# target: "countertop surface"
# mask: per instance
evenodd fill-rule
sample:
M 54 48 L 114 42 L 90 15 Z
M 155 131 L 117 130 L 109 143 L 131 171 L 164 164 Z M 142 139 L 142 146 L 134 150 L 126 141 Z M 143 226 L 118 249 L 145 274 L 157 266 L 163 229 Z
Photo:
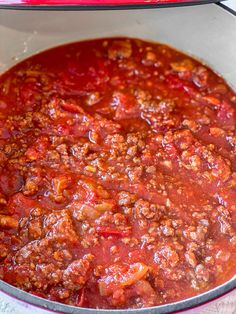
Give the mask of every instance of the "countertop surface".
M 228 0 L 224 2 L 225 5 L 232 9 L 236 11 L 236 0 Z
M 201 306 L 200 308 L 190 310 L 186 312 L 181 312 L 181 314 L 236 314 L 236 291 L 232 291 L 229 295 L 222 298 L 208 305 Z M 30 306 L 26 304 L 13 299 L 2 293 L 0 293 L 0 314 L 52 314 L 52 312 L 45 311 L 41 309 Z

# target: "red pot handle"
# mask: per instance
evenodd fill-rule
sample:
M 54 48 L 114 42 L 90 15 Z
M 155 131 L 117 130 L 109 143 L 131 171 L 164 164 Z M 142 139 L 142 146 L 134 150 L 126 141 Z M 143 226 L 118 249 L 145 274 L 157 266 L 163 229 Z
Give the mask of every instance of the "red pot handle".
M 189 3 L 187 2 L 195 3 L 193 2 L 199 3 L 203 3 L 212 2 L 212 0 L 158 0 L 0 0 L 0 5 L 38 5 L 65 6 L 69 5 L 98 6 L 110 5 L 114 6 L 125 5 L 143 5 L 160 4 L 181 3 Z

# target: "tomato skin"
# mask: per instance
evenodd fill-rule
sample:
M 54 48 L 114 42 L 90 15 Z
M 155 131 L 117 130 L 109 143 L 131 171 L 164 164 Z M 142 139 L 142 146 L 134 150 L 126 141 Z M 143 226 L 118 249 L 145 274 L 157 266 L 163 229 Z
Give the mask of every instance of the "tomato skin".
M 184 84 L 183 81 L 176 76 L 174 75 L 169 75 L 167 78 L 167 83 L 171 88 L 179 90 L 177 89 L 183 89 L 184 86 L 182 85 Z
M 62 109 L 69 112 L 73 114 L 82 113 L 84 112 L 75 104 L 66 102 L 67 103 L 62 103 L 61 105 Z
M 129 267 L 122 265 L 115 265 L 111 267 L 110 272 L 112 273 L 109 273 L 109 268 L 108 271 L 108 275 L 103 277 L 99 282 L 100 295 L 106 296 L 113 293 L 116 289 L 123 288 L 127 286 L 130 286 L 145 276 L 149 269 L 145 264 L 141 263 L 137 263 L 127 266 Z M 114 276 L 112 275 L 115 269 Z
M 39 207 L 40 207 L 40 205 L 37 201 L 33 200 L 30 198 L 25 196 L 20 192 L 15 194 L 11 197 L 8 203 L 8 208 L 10 213 L 17 216 L 17 217 L 21 218 L 29 215 L 32 209 Z
M 23 180 L 19 172 L 10 170 L 12 171 L 4 171 L 1 173 L 0 174 L 0 189 L 5 195 L 9 196 L 20 190 L 23 184 Z
M 121 230 L 113 229 L 109 227 L 97 227 L 96 230 L 99 234 L 105 237 L 113 236 L 118 237 L 125 237 L 130 235 L 130 230 Z
M 83 307 L 85 300 L 85 290 L 86 289 L 82 288 L 78 295 L 76 299 L 76 305 L 79 307 Z
M 113 106 L 116 110 L 114 119 L 117 120 L 127 119 L 132 118 L 138 117 L 140 114 L 139 107 L 135 98 L 129 95 L 130 94 L 127 95 L 123 93 L 117 93 L 113 96 L 112 103 L 112 108 Z

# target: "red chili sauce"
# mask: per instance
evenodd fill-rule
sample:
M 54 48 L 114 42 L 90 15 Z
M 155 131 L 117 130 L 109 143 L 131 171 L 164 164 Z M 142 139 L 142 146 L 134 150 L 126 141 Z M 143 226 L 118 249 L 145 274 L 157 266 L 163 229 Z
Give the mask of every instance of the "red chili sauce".
M 139 308 L 163 304 L 187 298 L 204 292 L 230 279 L 236 272 L 236 107 L 236 95 L 221 77 L 199 62 L 167 46 L 133 39 L 115 38 L 79 42 L 55 48 L 36 55 L 20 63 L 1 76 L 0 85 L 0 279 L 38 296 L 72 305 L 94 308 Z

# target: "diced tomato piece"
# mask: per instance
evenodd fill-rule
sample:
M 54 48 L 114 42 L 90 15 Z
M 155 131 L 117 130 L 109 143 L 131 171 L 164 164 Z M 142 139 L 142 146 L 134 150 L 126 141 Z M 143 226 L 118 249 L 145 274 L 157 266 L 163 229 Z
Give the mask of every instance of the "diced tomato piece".
M 170 157 L 173 159 L 177 157 L 178 156 L 178 152 L 174 145 L 170 143 L 166 145 L 165 146 L 165 150 L 169 156 Z
M 131 285 L 135 282 L 139 280 L 144 277 L 147 272 L 148 272 L 149 268 L 149 267 L 142 263 L 136 263 L 131 265 L 128 271 L 123 277 L 122 281 L 121 282 L 123 286 L 127 286 Z
M 138 104 L 136 100 L 132 95 L 126 94 L 120 92 L 114 94 L 111 105 L 116 108 L 115 116 L 115 120 L 126 119 L 138 117 L 140 112 Z
M 21 193 L 14 194 L 9 200 L 8 204 L 8 208 L 10 213 L 20 217 L 28 216 L 33 208 L 37 208 L 40 207 L 40 203 L 32 199 L 25 196 L 20 192 Z
M 33 104 L 33 100 L 35 95 L 35 92 L 36 94 L 38 89 L 37 87 L 37 83 L 35 82 L 25 82 L 21 85 L 20 92 L 20 96 L 22 103 L 27 104 L 27 102 L 29 102 Z
M 23 184 L 23 179 L 21 175 L 20 175 L 18 171 L 9 170 L 7 171 L 5 170 L 0 173 L 0 189 L 4 194 L 9 196 L 19 191 L 21 188 Z
M 37 160 L 43 156 L 46 152 L 50 144 L 49 141 L 48 137 L 44 136 L 42 136 L 38 138 L 35 143 L 34 143 L 26 150 L 25 155 L 30 161 L 34 161 Z
M 132 264 L 127 267 L 126 265 L 115 265 L 109 266 L 111 267 L 107 269 L 107 273 L 104 277 L 103 276 L 99 282 L 99 289 L 100 293 L 102 296 L 106 296 L 111 294 L 116 290 L 119 288 L 124 288 L 133 284 L 144 277 L 149 270 L 150 268 L 143 263 L 139 262 L 136 263 Z
M 83 109 L 81 107 L 76 104 L 71 102 L 64 101 L 60 103 L 61 108 L 64 110 L 73 114 L 84 113 Z
M 77 297 L 76 300 L 76 304 L 78 307 L 82 307 L 84 303 L 85 299 L 85 288 L 82 288 L 79 292 Z
M 46 299 L 49 297 L 47 295 L 41 292 L 35 291 L 30 291 L 30 293 L 38 297 Z
M 222 122 L 226 122 L 226 120 L 232 119 L 235 115 L 234 111 L 231 105 L 225 101 L 223 101 L 220 106 L 218 111 L 217 115 L 220 120 L 222 120 Z
M 211 96 L 205 96 L 201 98 L 208 103 L 213 105 L 218 106 L 220 105 L 220 100 L 218 98 Z
M 120 230 L 114 229 L 110 227 L 102 226 L 100 226 L 96 228 L 96 231 L 101 235 L 105 237 L 114 236 L 120 237 L 124 237 L 129 236 L 131 231 L 129 230 Z
M 184 84 L 184 82 L 176 75 L 168 75 L 166 79 L 167 84 L 172 88 L 175 89 L 182 89 Z

